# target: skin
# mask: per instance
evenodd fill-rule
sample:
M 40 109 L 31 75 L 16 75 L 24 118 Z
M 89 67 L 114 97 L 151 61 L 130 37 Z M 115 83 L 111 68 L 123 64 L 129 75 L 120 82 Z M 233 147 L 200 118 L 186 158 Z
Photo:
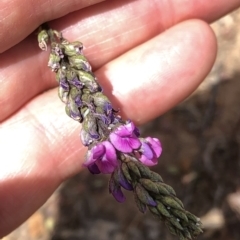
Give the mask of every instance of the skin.
M 79 138 L 80 125 L 66 116 L 63 103 L 57 98 L 57 85 L 54 74 L 47 68 L 48 53 L 39 51 L 35 34 L 30 34 L 42 23 L 48 21 L 51 27 L 63 32 L 64 36 L 70 41 L 79 39 L 86 47 L 85 54 L 91 63 L 94 71 L 106 93 L 116 107 L 121 108 L 121 114 L 139 124 L 143 124 L 170 109 L 191 94 L 204 79 L 209 72 L 215 60 L 217 45 L 215 37 L 208 24 L 240 6 L 239 0 L 199 0 L 195 1 L 189 0 L 120 0 L 103 1 L 101 4 L 93 5 L 99 1 L 81 0 L 83 1 L 45 0 L 34 1 L 28 0 L 2 0 L 0 4 L 0 85 L 0 152 L 1 156 L 0 167 L 0 237 L 4 236 L 17 227 L 42 205 L 61 183 L 81 170 L 86 148 L 81 145 Z

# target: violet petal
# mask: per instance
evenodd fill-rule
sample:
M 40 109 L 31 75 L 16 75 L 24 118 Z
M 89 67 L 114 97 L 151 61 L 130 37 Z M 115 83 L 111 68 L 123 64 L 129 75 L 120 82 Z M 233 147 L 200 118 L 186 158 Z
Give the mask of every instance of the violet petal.
M 122 201 L 123 203 L 126 199 L 121 190 L 121 188 L 114 180 L 114 179 L 113 175 L 112 175 L 109 182 L 109 191 L 114 197 L 117 201 L 122 203 Z
M 88 170 L 93 174 L 97 174 L 101 173 L 101 172 L 98 167 L 94 162 L 93 164 L 92 164 L 88 166 Z
M 126 127 L 122 125 L 123 126 L 119 126 L 114 132 L 116 134 L 121 137 L 127 137 L 131 135 L 131 131 L 130 133 L 129 131 Z
M 107 141 L 105 141 L 101 143 L 105 146 L 106 152 L 106 158 L 107 160 L 112 162 L 113 164 L 113 165 L 117 166 L 117 157 L 115 149 L 111 143 Z
M 96 163 L 99 169 L 103 174 L 107 174 L 111 173 L 115 170 L 116 166 L 110 161 L 104 160 L 99 160 L 97 161 L 96 162 Z
M 159 157 L 161 155 L 162 151 L 162 147 L 160 141 L 156 138 L 147 137 L 146 139 L 150 145 L 152 149 L 156 155 L 156 157 Z
M 132 149 L 138 149 L 141 145 L 141 143 L 139 139 L 138 138 L 130 137 L 132 138 L 128 138 L 128 140 L 129 144 Z
M 77 107 L 81 107 L 83 104 L 80 96 L 78 95 L 74 100 L 77 106 Z
M 157 158 L 149 159 L 144 155 L 141 155 L 140 159 L 139 157 L 139 161 L 140 161 L 146 166 L 153 166 L 157 165 L 158 161 L 158 159 Z
M 96 160 L 102 157 L 105 152 L 105 148 L 103 144 L 101 143 L 96 145 L 90 150 L 92 153 L 92 157 L 95 161 Z
M 120 168 L 118 171 L 118 180 L 120 185 L 127 190 L 131 191 L 132 189 L 133 191 L 133 187 L 132 186 L 127 180 L 123 174 Z
M 95 164 L 96 159 L 93 158 L 93 153 L 90 149 L 87 153 L 85 163 L 84 161 L 83 166 L 87 167 L 93 164 L 94 162 Z
M 124 153 L 128 153 L 132 152 L 132 149 L 130 145 L 129 144 L 129 140 L 127 138 L 123 138 L 118 135 L 114 133 L 111 133 L 110 136 L 109 136 L 112 143 L 116 149 Z
M 122 192 L 120 187 L 116 188 L 118 189 L 114 189 L 114 192 L 113 190 L 112 194 L 117 201 L 121 203 L 125 201 L 126 199 L 123 193 Z
M 154 198 L 150 197 L 148 199 L 148 205 L 155 207 L 157 206 L 157 203 L 152 199 Z
M 142 142 L 141 151 L 143 155 L 145 155 L 146 158 L 151 159 L 154 157 L 153 152 L 149 145 L 147 144 L 149 143 Z
M 134 132 L 135 128 L 135 126 L 132 121 L 129 121 L 129 123 L 125 125 L 125 126 L 128 131 L 128 132 L 132 134 Z

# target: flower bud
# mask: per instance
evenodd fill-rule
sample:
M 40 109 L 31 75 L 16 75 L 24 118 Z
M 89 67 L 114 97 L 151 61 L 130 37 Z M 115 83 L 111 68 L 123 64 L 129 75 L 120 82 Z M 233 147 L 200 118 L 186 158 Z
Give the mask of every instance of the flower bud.
M 111 176 L 109 183 L 109 193 L 111 193 L 116 200 L 121 203 L 125 201 L 126 199 L 123 193 L 119 184 L 114 180 L 113 176 Z
M 85 117 L 82 125 L 81 138 L 83 140 L 83 144 L 85 145 L 89 145 L 90 144 L 94 141 L 98 140 L 100 137 L 99 133 L 98 132 L 98 128 L 96 119 L 92 114 L 88 113 Z
M 82 89 L 84 85 L 79 79 L 75 71 L 69 70 L 66 74 L 68 82 L 72 85 L 76 87 L 78 90 Z
M 67 103 L 68 101 L 68 99 L 69 91 L 66 91 L 63 87 L 59 86 L 58 91 L 58 95 L 62 102 Z
M 41 50 L 46 51 L 47 49 L 47 45 L 49 38 L 47 31 L 45 29 L 41 30 L 38 34 L 38 40 L 39 46 Z
M 72 56 L 68 58 L 69 60 L 70 65 L 74 68 L 79 69 L 77 70 L 91 71 L 91 67 L 86 58 L 82 55 L 76 55 Z
M 157 206 L 157 203 L 155 201 L 145 189 L 138 183 L 137 183 L 135 188 L 135 192 L 139 200 L 144 204 L 152 206 Z
M 58 56 L 52 53 L 50 53 L 50 55 L 48 63 L 48 67 L 49 67 L 53 70 L 51 71 L 57 72 L 60 68 L 60 62 L 61 58 Z
M 62 67 L 57 71 L 56 76 L 57 83 L 58 82 L 65 81 L 66 83 L 67 79 L 66 77 L 67 71 L 64 67 Z
M 82 107 L 83 104 L 81 99 L 82 93 L 80 89 L 79 91 L 76 87 L 72 87 L 70 91 L 70 96 L 71 98 L 75 103 L 78 108 Z
M 72 87 L 70 91 L 70 92 L 67 104 L 66 105 L 66 111 L 67 115 L 74 119 L 75 120 L 82 122 L 82 118 L 83 119 L 79 108 L 82 104 L 81 99 L 81 94 L 76 87 Z
M 91 74 L 84 71 L 80 71 L 82 70 L 78 71 L 78 76 L 80 80 L 84 85 L 84 86 L 90 90 L 90 92 L 95 92 L 99 91 L 100 88 L 96 81 L 95 77 Z
M 100 92 L 97 92 L 93 94 L 92 95 L 94 101 L 94 105 L 100 109 L 104 110 L 101 112 L 105 112 L 108 116 L 112 111 L 113 109 L 111 103 L 107 97 Z

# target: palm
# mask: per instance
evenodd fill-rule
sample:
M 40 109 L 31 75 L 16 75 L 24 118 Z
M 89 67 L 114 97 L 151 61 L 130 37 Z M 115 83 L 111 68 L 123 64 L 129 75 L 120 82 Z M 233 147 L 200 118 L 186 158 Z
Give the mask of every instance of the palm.
M 95 73 L 109 98 L 120 108 L 122 114 L 140 124 L 145 122 L 171 108 L 190 94 L 204 78 L 213 64 L 216 52 L 216 44 L 214 36 L 208 26 L 199 20 L 195 20 L 179 23 L 184 20 L 195 18 L 201 18 L 207 21 L 214 20 L 240 5 L 237 0 L 198 1 L 194 6 L 188 1 L 158 1 L 140 0 L 142 1 L 110 1 L 75 12 L 50 23 L 51 27 L 63 31 L 64 36 L 70 40 L 81 40 L 86 47 L 85 54 L 95 69 Z M 1 85 L 0 92 L 1 125 L 0 132 L 1 159 L 0 166 L 0 188 L 1 202 L 0 237 L 10 231 L 19 224 L 43 203 L 60 183 L 66 178 L 80 171 L 85 149 L 80 143 L 78 135 L 80 126 L 64 114 L 64 106 L 57 97 L 54 75 L 47 69 L 47 54 L 38 50 L 36 37 L 34 34 L 21 41 L 26 36 L 45 20 L 50 20 L 64 15 L 82 6 L 85 1 L 81 1 L 76 7 L 70 0 L 67 6 L 60 8 L 61 3 L 66 5 L 65 1 L 56 1 L 55 11 L 51 12 L 35 5 L 35 10 L 38 14 L 33 15 L 31 7 L 20 6 L 16 0 L 10 3 L 19 7 L 19 14 L 14 16 L 10 14 L 11 9 L 1 5 L 0 24 L 4 23 L 0 37 L 1 46 L 0 81 Z M 18 22 L 22 24 L 15 29 L 8 29 L 11 24 L 16 26 Z M 44 6 L 43 1 L 38 1 L 40 6 Z

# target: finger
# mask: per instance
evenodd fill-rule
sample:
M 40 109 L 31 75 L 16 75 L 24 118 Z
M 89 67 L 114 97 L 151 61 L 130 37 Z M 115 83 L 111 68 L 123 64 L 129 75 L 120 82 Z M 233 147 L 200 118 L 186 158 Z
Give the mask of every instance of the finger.
M 158 19 L 154 21 L 162 30 L 168 28 L 174 24 L 181 21 L 192 18 L 199 18 L 208 21 L 213 21 L 240 6 L 239 0 L 214 0 L 210 1 L 206 0 L 197 1 L 187 0 L 182 1 L 176 0 L 171 0 L 167 1 L 163 0 L 154 0 L 150 2 L 146 0 L 134 1 L 124 0 L 120 1 L 107 1 L 96 8 L 85 11 L 76 12 L 79 20 L 79 16 L 84 20 L 94 27 L 102 26 L 97 22 L 91 22 L 84 17 L 90 15 L 94 18 L 95 15 L 102 17 L 102 10 L 111 13 L 111 18 L 104 19 L 109 23 L 112 18 L 117 24 L 119 13 L 121 15 L 127 12 L 133 12 L 132 16 L 136 16 L 136 14 L 144 15 L 152 10 L 153 15 L 149 15 L 153 19 Z M 0 36 L 0 53 L 4 51 L 19 42 L 40 25 L 44 22 L 59 18 L 69 13 L 93 4 L 104 1 L 102 0 L 98 0 L 64 1 L 54 0 L 50 2 L 45 0 L 34 2 L 27 0 L 14 0 L 9 2 L 5 0 L 0 2 L 0 27 L 1 31 Z M 81 23 L 80 29 L 83 24 Z
M 108 1 L 93 7 L 82 10 L 58 20 L 56 23 L 52 23 L 53 27 L 64 29 L 65 36 L 72 40 L 81 38 L 86 47 L 85 55 L 88 57 L 94 68 L 98 68 L 107 62 L 122 54 L 126 51 L 149 39 L 162 31 L 170 25 L 189 17 L 201 17 L 206 19 L 207 16 L 211 16 L 211 20 L 228 11 L 232 10 L 240 2 L 233 0 L 225 1 L 219 0 L 209 1 L 197 1 L 193 4 L 187 1 L 171 1 L 175 4 L 166 5 L 166 1 L 153 1 L 150 5 L 148 0 L 141 0 L 139 1 Z M 1 55 L 1 59 L 5 59 L 0 64 L 0 81 L 1 85 L 0 92 L 0 96 L 1 112 L 0 121 L 2 121 L 22 106 L 30 99 L 47 89 L 57 85 L 46 67 L 47 58 L 46 53 L 41 53 L 37 47 L 35 36 L 29 38 L 10 50 Z M 118 5 L 121 4 L 121 9 Z
M 7 234 L 17 227 L 42 205 L 58 186 L 65 176 L 70 176 L 75 172 L 74 168 L 80 170 L 83 156 L 86 150 L 80 143 L 79 136 L 80 125 L 66 116 L 63 105 L 56 97 L 55 89 L 51 94 L 46 93 L 33 101 L 30 105 L 25 108 L 24 112 L 20 112 L 10 121 L 0 127 L 0 142 L 1 150 L 0 173 L 0 194 L 1 198 L 0 211 L 1 215 L 0 222 L 0 238 Z M 41 106 L 41 104 L 49 107 Z
M 86 48 L 85 53 L 88 58 L 94 67 L 98 68 L 104 64 L 136 46 L 144 42 L 180 22 L 189 19 L 201 19 L 210 23 L 214 21 L 240 6 L 240 0 L 214 0 L 210 1 L 206 0 L 197 1 L 187 0 L 155 0 L 151 1 L 147 0 L 142 0 L 134 1 L 124 0 L 120 1 L 105 2 L 91 8 L 78 11 L 56 21 L 51 22 L 50 25 L 54 28 L 62 31 L 64 35 L 72 41 L 80 38 Z
M 0 194 L 3 198 L 0 207 L 1 216 L 0 221 L 0 232 L 6 233 L 15 227 L 26 218 L 43 202 L 62 180 L 78 172 L 82 168 L 83 156 L 86 150 L 80 143 L 79 136 L 79 124 L 73 121 L 64 114 L 64 106 L 56 96 L 56 89 L 44 93 L 35 98 L 20 111 L 3 124 L 0 130 L 0 146 L 2 147 L 1 154 L 8 160 L 0 162 Z M 196 20 L 181 23 L 146 43 L 136 48 L 103 67 L 96 72 L 99 79 L 104 86 L 104 92 L 121 107 L 121 112 L 137 123 L 142 123 L 152 118 L 176 104 L 191 93 L 203 79 L 212 66 L 216 52 L 216 40 L 211 30 L 205 23 Z M 17 211 L 21 205 L 21 212 Z
M 109 63 L 97 71 L 99 80 L 101 81 L 101 85 L 105 91 L 111 94 L 110 97 L 115 106 L 120 107 L 122 115 L 134 120 L 139 124 L 146 122 L 167 111 L 184 99 L 195 90 L 211 70 L 215 60 L 217 48 L 216 38 L 211 28 L 204 22 L 197 20 L 191 20 L 180 24 L 147 42 L 137 47 Z
M 70 0 L 66 1 L 62 0 L 55 0 L 51 1 L 45 0 L 34 1 L 28 0 L 15 0 L 11 1 L 5 0 L 0 2 L 0 30 L 1 28 L 0 37 L 0 53 L 11 47 L 22 40 L 41 24 L 50 20 L 58 18 L 63 16 L 73 11 L 104 1 L 105 0 L 84 0 L 78 1 Z

